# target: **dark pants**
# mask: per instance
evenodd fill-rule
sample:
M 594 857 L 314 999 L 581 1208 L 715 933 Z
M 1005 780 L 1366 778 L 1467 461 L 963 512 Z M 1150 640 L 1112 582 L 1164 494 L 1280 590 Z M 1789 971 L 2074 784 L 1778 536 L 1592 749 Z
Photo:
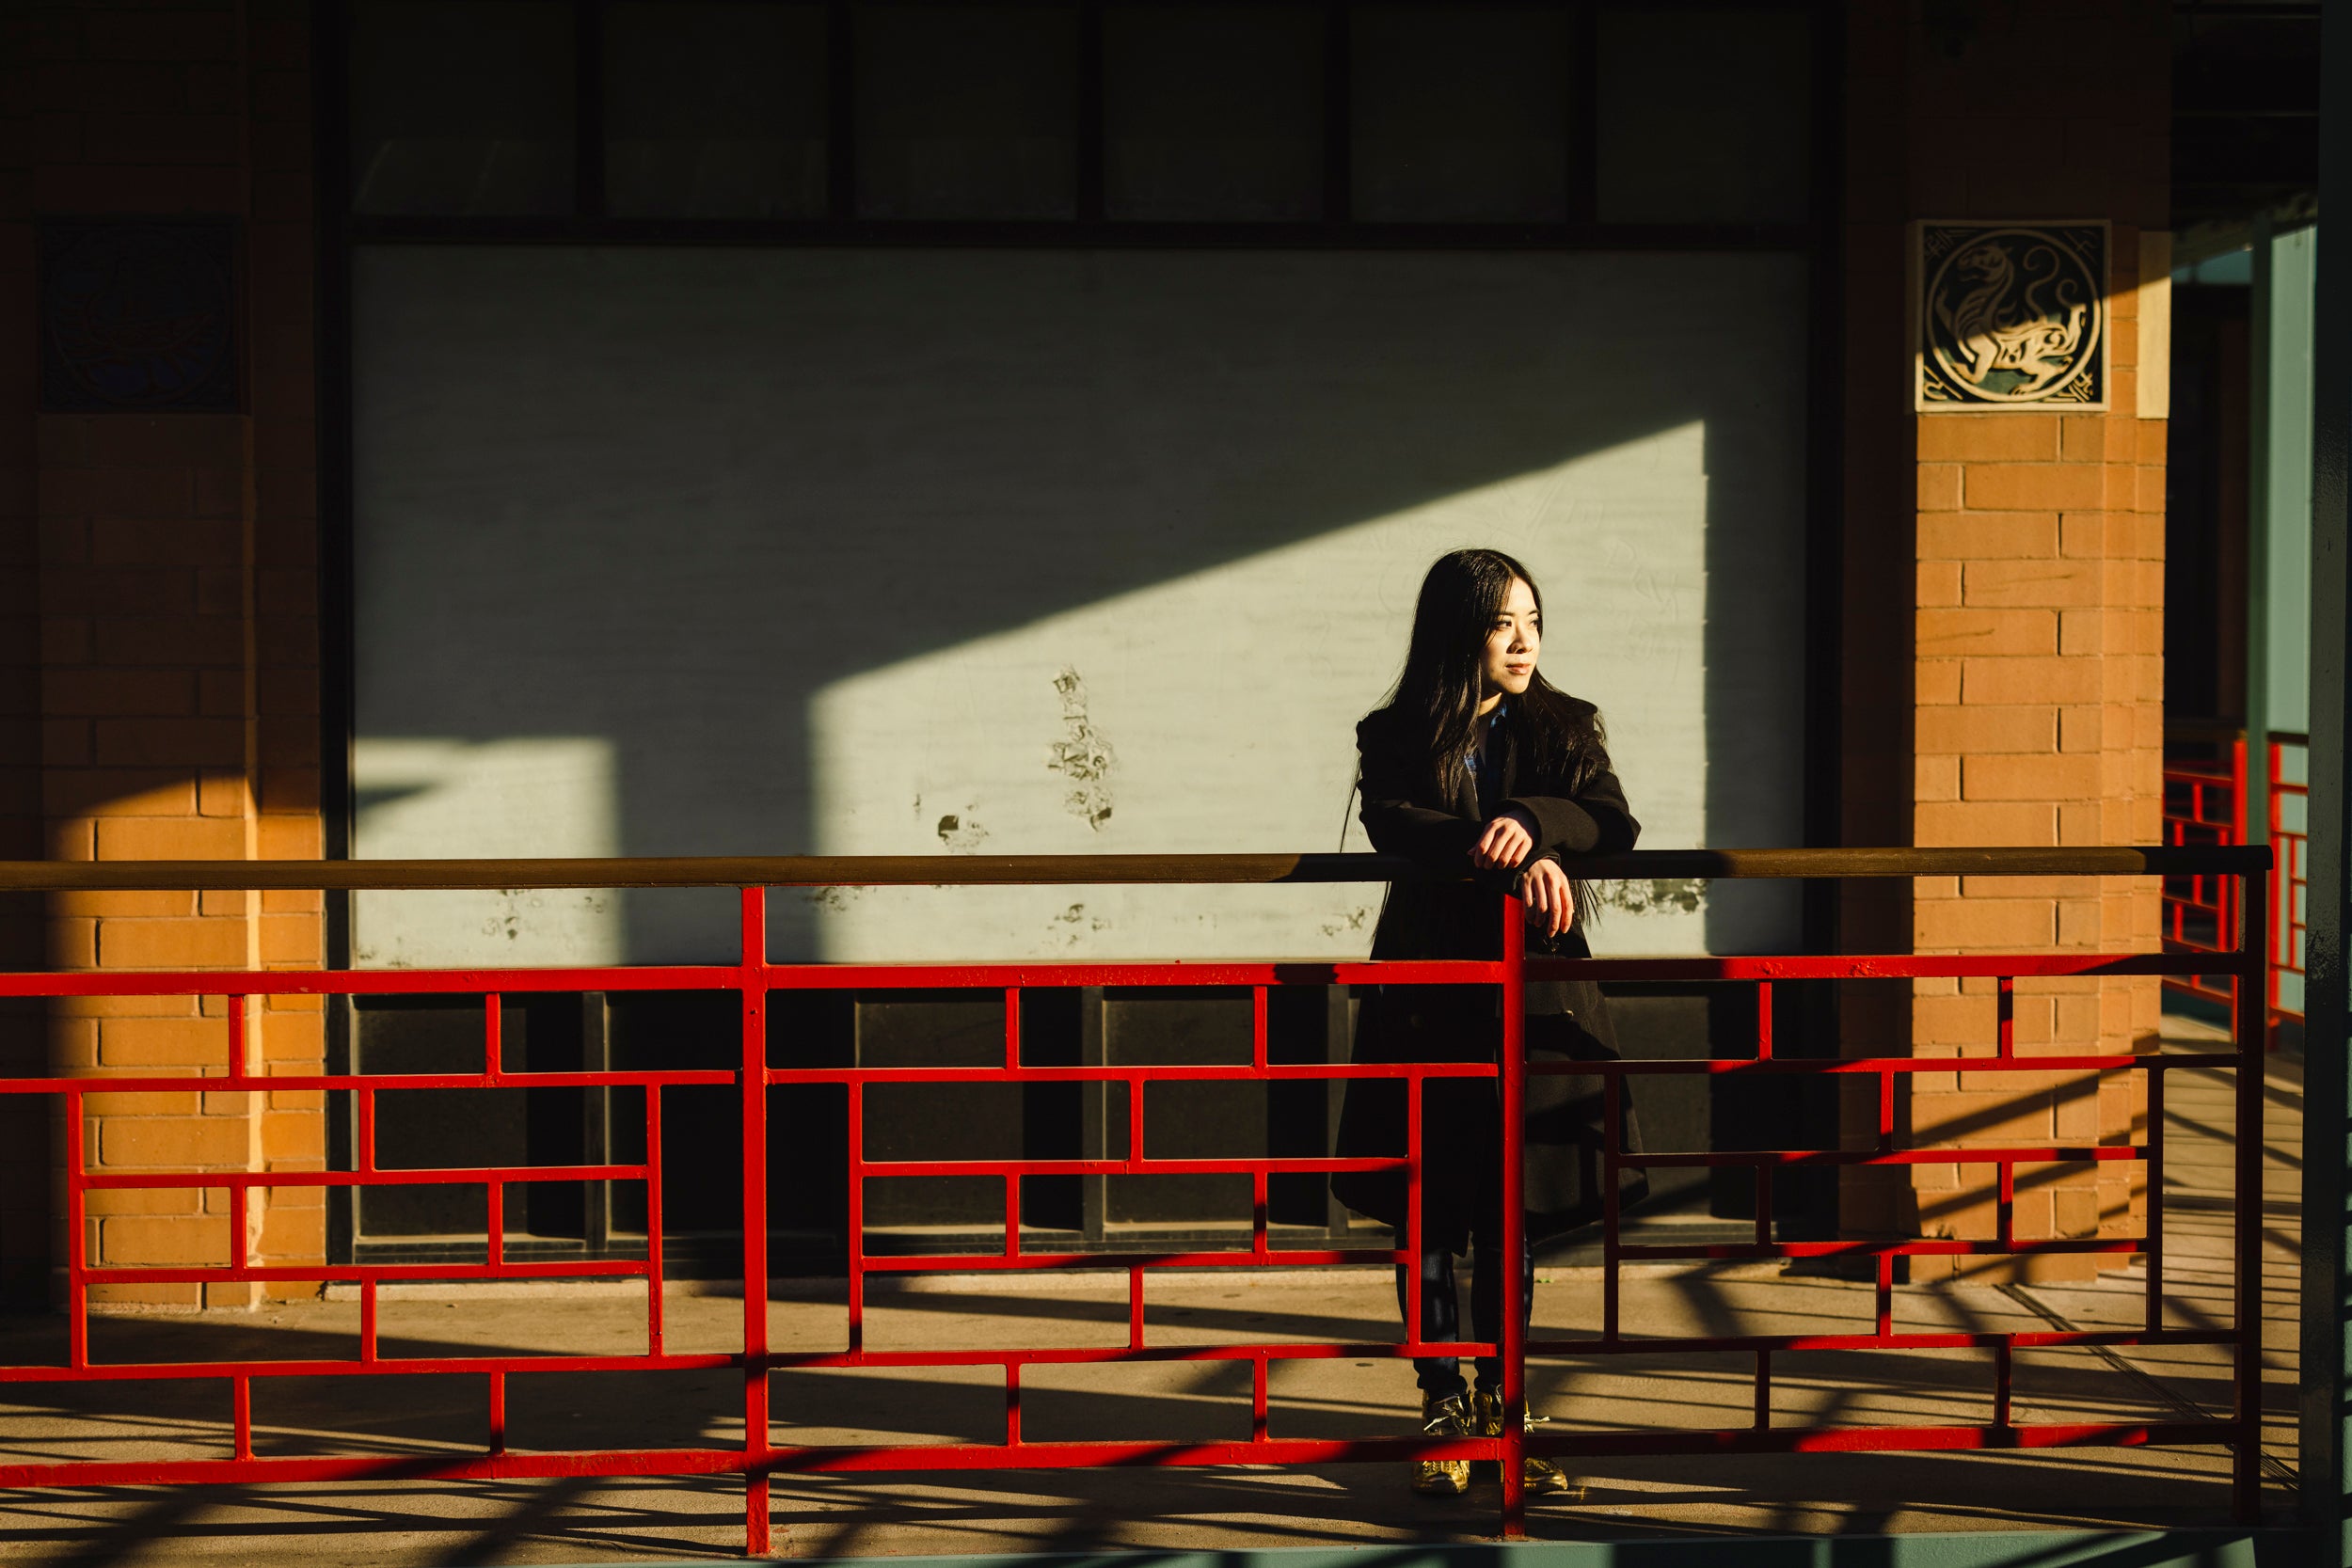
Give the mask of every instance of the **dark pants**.
M 1472 1227 L 1470 1235 L 1471 1338 L 1500 1345 L 1503 1290 L 1499 1214 Z M 1454 1254 L 1440 1243 L 1424 1246 L 1418 1257 L 1421 1286 L 1420 1340 L 1431 1343 L 1460 1339 Z M 1441 1398 L 1467 1392 L 1456 1356 L 1415 1357 L 1418 1386 L 1425 1393 Z M 1534 1279 L 1533 1258 L 1523 1227 L 1520 1255 L 1520 1309 L 1523 1333 L 1531 1321 Z M 1488 1393 L 1499 1392 L 1502 1379 L 1502 1360 L 1498 1355 L 1478 1357 L 1475 1364 L 1476 1387 Z M 1395 1267 L 1400 1315 L 1409 1312 L 1407 1264 Z M 1400 1250 L 1411 1244 L 1402 1229 L 1395 1234 Z

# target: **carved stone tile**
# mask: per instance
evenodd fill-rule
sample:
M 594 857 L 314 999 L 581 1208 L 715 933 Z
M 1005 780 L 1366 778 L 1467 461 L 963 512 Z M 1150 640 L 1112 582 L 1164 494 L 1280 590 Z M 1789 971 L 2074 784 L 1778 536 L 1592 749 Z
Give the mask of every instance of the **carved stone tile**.
M 1915 225 L 1915 402 L 1918 411 L 1990 411 L 2023 408 L 2082 410 L 2107 407 L 2108 270 L 2109 227 L 2103 219 L 2074 222 L 1921 222 Z
M 40 407 L 49 412 L 140 411 L 234 412 L 239 400 L 235 296 L 236 229 L 233 219 L 183 220 L 44 220 L 40 226 Z

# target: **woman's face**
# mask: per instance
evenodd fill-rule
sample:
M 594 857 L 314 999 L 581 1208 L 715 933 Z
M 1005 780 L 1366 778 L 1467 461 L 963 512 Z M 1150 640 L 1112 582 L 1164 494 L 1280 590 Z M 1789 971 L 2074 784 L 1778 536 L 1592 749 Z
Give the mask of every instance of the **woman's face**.
M 1487 694 L 1524 694 L 1534 676 L 1541 641 L 1540 615 L 1532 587 L 1522 579 L 1513 579 L 1502 607 L 1488 629 L 1486 646 L 1485 684 Z

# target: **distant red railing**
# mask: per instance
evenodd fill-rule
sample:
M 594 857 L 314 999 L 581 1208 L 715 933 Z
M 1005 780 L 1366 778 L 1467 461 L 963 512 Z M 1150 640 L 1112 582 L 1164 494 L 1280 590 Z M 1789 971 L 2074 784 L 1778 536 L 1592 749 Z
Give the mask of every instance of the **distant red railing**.
M 2268 840 L 2275 847 L 2274 905 L 2269 914 L 2270 948 L 2264 985 L 2268 1024 L 2302 1020 L 2302 1009 L 2286 1002 L 2282 977 L 2303 975 L 2307 841 L 2303 826 L 2307 785 L 2290 775 L 2289 759 L 2308 747 L 2302 733 L 2268 731 L 2264 761 Z M 2164 843 L 2173 847 L 2238 845 L 2248 842 L 2249 757 L 2244 734 L 2185 726 L 2169 736 L 2164 769 Z M 2235 922 L 2232 879 L 2184 873 L 2165 878 L 2161 902 L 2166 950 L 2185 954 L 2227 952 Z M 2225 1006 L 2233 1005 L 2234 979 L 2218 970 L 2211 974 L 2169 976 L 2165 989 Z M 2191 750 L 2220 754 L 2190 756 Z
M 2235 846 L 2246 843 L 2246 742 L 2241 734 L 2223 744 L 2219 759 L 2184 759 L 2168 753 L 2164 765 L 2164 843 L 2173 847 Z M 2237 923 L 2232 900 L 2237 885 L 2232 878 L 2192 873 L 2165 878 L 2161 894 L 2165 949 L 2181 953 L 2226 953 L 2233 945 Z M 2165 988 L 2227 1006 L 2233 1003 L 2233 982 L 2225 968 L 2213 974 L 2185 974 L 2167 977 Z
M 2270 732 L 2267 752 L 2267 793 L 2269 841 L 2273 847 L 2277 910 L 2270 923 L 2272 942 L 2267 980 L 2267 1006 L 2272 1020 L 2303 1020 L 2298 982 L 2304 977 L 2308 878 L 2308 772 L 2298 779 L 2288 778 L 2290 753 L 2301 753 L 2308 768 L 2308 736 L 2302 733 Z M 2282 993 L 2282 978 L 2291 974 L 2298 981 L 2297 1006 L 2286 1006 Z
M 766 887 L 850 884 L 1361 881 L 1412 878 L 1412 867 L 1373 856 L 934 858 L 740 861 L 0 863 L 0 889 L 739 886 L 740 957 L 724 965 L 510 970 L 114 972 L 0 975 L 0 996 L 225 996 L 221 1071 L 0 1079 L 0 1093 L 61 1101 L 69 1327 L 63 1365 L 0 1367 L 0 1386 L 202 1379 L 227 1382 L 233 1411 L 229 1458 L 0 1465 L 0 1486 L 317 1481 L 388 1476 L 489 1479 L 604 1475 L 743 1474 L 749 1551 L 769 1550 L 771 1475 L 1022 1467 L 1304 1464 L 1446 1458 L 1500 1461 L 1502 1529 L 1523 1534 L 1523 1456 L 2020 1449 L 2060 1446 L 2229 1445 L 2236 1517 L 2251 1521 L 2258 1502 L 2262 1022 L 2254 986 L 2242 986 L 2235 1052 L 2038 1054 L 2018 1049 L 2011 1012 L 2016 980 L 2028 976 L 2179 976 L 2197 965 L 2254 978 L 2267 951 L 2262 849 L 1667 851 L 1591 859 L 1579 871 L 1607 878 L 2173 875 L 2237 879 L 2235 942 L 2228 953 L 1528 960 L 1517 903 L 1498 897 L 1502 956 L 1480 961 L 782 964 L 767 957 Z M 1496 1079 L 1503 1192 L 1520 1188 L 1519 1117 L 1529 1074 L 1597 1075 L 1606 1082 L 1602 1318 L 1597 1337 L 1524 1341 L 1509 1268 L 1501 1343 L 1150 1343 L 1141 1308 L 1147 1272 L 1412 1259 L 1420 1232 L 1422 1087 L 1434 1077 Z M 1662 1074 L 1876 1079 L 1876 1132 L 1870 1147 L 1643 1153 L 1645 1165 L 1747 1166 L 1757 1173 L 1754 1240 L 1731 1245 L 1629 1245 L 1616 1213 L 1619 1130 L 1628 1078 Z M 93 1169 L 84 1129 L 88 1096 L 263 1085 L 352 1095 L 357 1101 L 358 1168 L 334 1172 Z M 850 1342 L 838 1353 L 779 1353 L 768 1341 L 768 1085 L 841 1084 L 848 1101 Z M 362 1319 L 357 1355 L 340 1359 L 93 1362 L 88 1340 L 88 1291 L 107 1285 L 323 1280 L 358 1283 Z M 622 1086 L 644 1091 L 646 1155 L 641 1163 L 386 1170 L 374 1157 L 374 1099 L 387 1091 Z M 1399 1158 L 1179 1160 L 1146 1153 L 1143 1096 L 1156 1083 L 1380 1078 L 1406 1083 L 1414 1138 Z M 663 1090 L 691 1085 L 736 1088 L 742 1143 L 742 1349 L 680 1354 L 664 1337 Z M 628 1355 L 386 1355 L 375 1330 L 379 1289 L 389 1281 L 557 1277 L 642 1277 L 647 1288 L 644 1352 Z M 864 1338 L 866 1281 L 879 1272 L 1124 1269 L 1130 1297 L 1126 1343 L 1112 1348 L 872 1349 Z M 1129 1144 L 1124 1157 L 1072 1160 L 878 1160 L 863 1148 L 863 1098 L 875 1084 L 1125 1083 Z M 1442 1354 L 1500 1354 L 1507 1416 L 1501 1437 L 1328 1440 L 1277 1436 L 1268 1426 L 1268 1367 L 1281 1360 Z M 740 1060 L 727 1070 L 515 1072 L 501 1059 L 501 996 L 593 990 L 722 991 L 739 1001 Z M 2058 1253 L 2146 1256 L 2145 1314 L 2139 1325 L 2094 1330 L 1897 1332 L 1891 1301 L 1897 1259 L 1923 1256 L 2024 1257 Z M 1518 1004 L 1529 978 L 1736 982 L 1757 988 L 1759 1031 L 1751 1057 L 1528 1063 Z M 243 1222 L 256 1188 L 472 1183 L 486 1188 L 486 1258 L 481 1264 L 254 1264 Z M 1807 1258 L 1867 1259 L 1876 1284 L 1868 1331 L 1696 1337 L 1626 1331 L 1618 1281 L 1624 1262 Z M 473 1455 L 304 1456 L 255 1452 L 251 1396 L 257 1378 L 474 1374 L 485 1379 L 486 1444 Z M 966 988 L 1002 994 L 1004 1060 L 989 1067 L 776 1068 L 767 1064 L 767 998 L 778 990 Z M 516 1450 L 505 1440 L 510 1375 L 692 1369 L 739 1370 L 746 1434 L 740 1448 Z M 1492 984 L 1503 999 L 1497 1061 L 1295 1067 L 1268 1061 L 1267 996 L 1274 987 Z M 484 1069 L 433 1074 L 269 1073 L 247 1058 L 246 1007 L 255 995 L 481 995 Z M 2235 1070 L 2234 1321 L 2168 1328 L 2162 1309 L 2166 1080 L 2181 1068 Z M 1037 1442 L 1021 1431 L 1021 1372 L 1031 1365 L 1235 1360 L 1251 1367 L 1251 1434 L 1233 1441 Z M 1248 988 L 1253 1003 L 1251 1061 L 1237 1066 L 1042 1066 L 1024 1058 L 1021 992 L 1073 986 Z M 1908 1074 L 2145 1072 L 2145 1141 L 2041 1147 L 1905 1147 L 1898 1140 L 1897 1086 Z M 1248 1245 L 1148 1256 L 1024 1251 L 1018 1206 L 1024 1176 L 1173 1174 L 1247 1175 L 1253 1192 Z M 792 1443 L 770 1411 L 769 1373 L 782 1368 L 1000 1368 L 1006 1413 L 998 1443 L 834 1446 Z M 1524 1420 L 1526 1356 L 1651 1355 L 1677 1351 L 1753 1354 L 1755 1419 L 1740 1428 L 1530 1433 Z M 1974 1055 L 1814 1057 L 1775 1049 L 1770 988 L 1787 982 L 1956 976 L 1994 982 L 1997 1027 Z M 1772 1171 L 1925 1164 L 1995 1167 L 1996 1233 L 1984 1239 L 1774 1241 L 1771 1226 Z M 1984 1426 L 1774 1425 L 1770 1405 L 1774 1356 L 1790 1351 L 1989 1351 L 1994 1418 Z M 2017 1423 L 2010 1401 L 2015 1353 L 2055 1346 L 2227 1346 L 2236 1390 L 2233 1413 L 2217 1419 Z M 513 1182 L 644 1182 L 648 1248 L 643 1260 L 529 1262 L 506 1256 L 501 1193 Z M 1270 1247 L 1268 1178 L 1346 1169 L 1402 1168 L 1411 1196 L 1406 1246 L 1365 1252 Z M 228 1190 L 230 1253 L 219 1264 L 168 1268 L 94 1265 L 84 1223 L 89 1193 L 125 1188 Z M 869 1253 L 862 1212 L 866 1181 L 907 1175 L 987 1177 L 1005 1182 L 1002 1249 L 991 1255 Z M 2020 1239 L 2013 1231 L 2018 1164 L 2144 1162 L 2146 1234 Z M 1504 1255 L 1519 1245 L 1520 1212 L 1502 1212 Z

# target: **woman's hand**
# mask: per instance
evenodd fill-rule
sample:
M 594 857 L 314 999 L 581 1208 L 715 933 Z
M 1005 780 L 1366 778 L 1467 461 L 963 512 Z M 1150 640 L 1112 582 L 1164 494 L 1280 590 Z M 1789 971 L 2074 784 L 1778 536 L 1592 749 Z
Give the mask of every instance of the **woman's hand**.
M 1575 913 L 1571 884 L 1558 862 L 1548 858 L 1532 863 L 1517 880 L 1515 892 L 1527 907 L 1529 918 L 1547 938 L 1555 938 L 1574 925 Z
M 1534 849 L 1534 839 L 1526 826 L 1514 815 L 1502 815 L 1489 820 L 1470 853 L 1471 864 L 1481 870 L 1518 865 Z

